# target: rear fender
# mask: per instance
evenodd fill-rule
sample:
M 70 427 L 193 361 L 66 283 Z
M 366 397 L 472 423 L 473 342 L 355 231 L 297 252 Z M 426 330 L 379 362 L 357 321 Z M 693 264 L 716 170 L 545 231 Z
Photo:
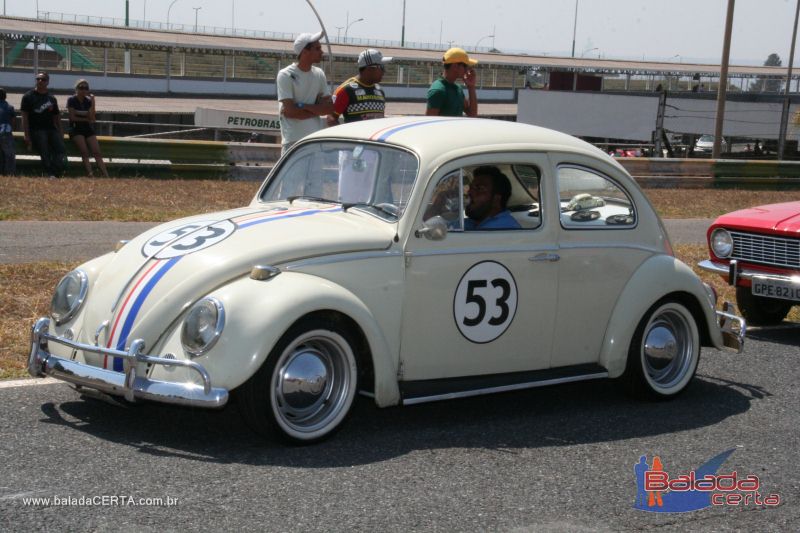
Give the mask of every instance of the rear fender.
M 641 319 L 652 305 L 668 295 L 673 295 L 684 302 L 695 317 L 702 337 L 719 349 L 723 347 L 722 336 L 716 322 L 715 303 L 710 300 L 701 280 L 687 265 L 672 256 L 661 254 L 652 257 L 642 263 L 625 286 L 617 302 L 608 325 L 601 349 L 599 363 L 607 369 L 611 378 L 621 376 L 625 369 L 630 343 Z

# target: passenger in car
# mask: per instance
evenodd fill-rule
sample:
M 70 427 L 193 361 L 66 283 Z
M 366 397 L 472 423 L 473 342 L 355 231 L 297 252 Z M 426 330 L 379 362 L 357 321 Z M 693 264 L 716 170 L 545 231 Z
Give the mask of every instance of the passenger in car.
M 473 172 L 473 178 L 468 189 L 469 204 L 465 208 L 465 213 L 468 218 L 464 220 L 464 230 L 476 230 L 521 229 L 520 225 L 507 208 L 507 204 L 511 194 L 511 183 L 507 176 L 496 167 L 487 165 L 476 168 Z

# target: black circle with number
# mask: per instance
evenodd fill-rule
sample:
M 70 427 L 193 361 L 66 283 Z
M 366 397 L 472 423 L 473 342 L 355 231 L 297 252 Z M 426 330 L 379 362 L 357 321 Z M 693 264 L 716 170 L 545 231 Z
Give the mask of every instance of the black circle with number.
M 516 312 L 518 297 L 516 281 L 510 271 L 503 265 L 495 261 L 482 261 L 470 267 L 461 278 L 455 291 L 453 305 L 453 314 L 456 325 L 461 334 L 471 342 L 482 344 L 494 341 L 506 331 L 512 322 Z
M 167 229 L 147 241 L 142 248 L 142 254 L 146 257 L 153 257 L 157 259 L 167 259 L 184 255 L 210 247 L 225 239 L 236 231 L 236 225 L 229 220 L 212 220 L 198 221 Z

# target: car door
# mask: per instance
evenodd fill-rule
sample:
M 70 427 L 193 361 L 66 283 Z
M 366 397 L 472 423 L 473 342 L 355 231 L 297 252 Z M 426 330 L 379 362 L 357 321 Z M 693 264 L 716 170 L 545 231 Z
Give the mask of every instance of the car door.
M 444 166 L 429 182 L 422 208 L 417 216 L 417 227 L 422 227 L 442 190 L 454 191 L 444 214 L 450 228 L 444 240 L 432 240 L 420 234 L 410 236 L 405 248 L 406 284 L 402 324 L 401 379 L 411 381 L 507 373 L 546 368 L 550 359 L 557 281 L 557 263 L 553 262 L 556 218 L 540 209 L 540 198 L 551 178 L 545 154 L 493 154 L 489 156 L 466 158 Z M 522 223 L 523 229 L 475 231 L 463 231 L 462 224 L 464 193 L 471 169 L 484 164 L 497 165 L 513 175 L 508 177 L 514 184 L 511 201 L 515 202 L 513 216 Z
M 654 252 L 641 245 L 637 207 L 621 182 L 577 156 L 568 156 L 561 162 L 555 155 L 560 210 L 558 226 L 559 260 L 559 284 L 552 366 L 557 367 L 593 363 L 598 361 L 601 346 L 611 314 L 621 292 L 634 272 Z

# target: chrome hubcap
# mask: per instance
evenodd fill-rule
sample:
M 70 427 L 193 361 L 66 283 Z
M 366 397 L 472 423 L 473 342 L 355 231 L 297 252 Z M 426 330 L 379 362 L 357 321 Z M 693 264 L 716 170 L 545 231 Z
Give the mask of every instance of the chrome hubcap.
M 669 309 L 660 313 L 652 319 L 644 336 L 643 359 L 646 372 L 655 384 L 667 388 L 682 380 L 691 367 L 693 358 L 694 348 L 690 325 L 682 313 Z
M 280 377 L 280 395 L 287 409 L 297 414 L 301 413 L 315 407 L 323 398 L 323 393 L 326 388 L 329 372 L 324 355 L 315 351 L 298 352 L 286 365 Z
M 351 367 L 354 357 L 347 342 L 335 332 L 318 330 L 300 336 L 285 349 L 277 365 L 272 384 L 273 406 L 281 424 L 291 431 L 307 434 L 323 429 L 336 420 L 348 408 L 355 385 Z

